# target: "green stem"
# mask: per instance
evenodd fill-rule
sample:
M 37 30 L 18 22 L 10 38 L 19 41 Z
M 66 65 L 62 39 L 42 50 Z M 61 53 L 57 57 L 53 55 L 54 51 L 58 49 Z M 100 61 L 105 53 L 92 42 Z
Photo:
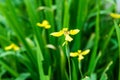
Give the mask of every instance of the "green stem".
M 113 63 L 113 61 L 110 61 L 103 72 L 101 76 L 100 80 L 104 80 L 104 76 L 105 74 Z M 118 80 L 119 80 L 119 79 L 118 78 Z
M 113 33 L 115 28 L 114 27 L 113 25 L 108 34 L 108 36 L 104 43 L 102 47 L 102 54 L 104 52 L 108 44 Z
M 69 73 L 69 80 L 71 80 L 71 70 L 70 59 L 69 48 L 67 43 L 66 45 L 66 53 L 68 60 Z
M 83 78 L 83 76 L 81 68 L 80 61 L 78 64 L 80 73 L 82 78 Z

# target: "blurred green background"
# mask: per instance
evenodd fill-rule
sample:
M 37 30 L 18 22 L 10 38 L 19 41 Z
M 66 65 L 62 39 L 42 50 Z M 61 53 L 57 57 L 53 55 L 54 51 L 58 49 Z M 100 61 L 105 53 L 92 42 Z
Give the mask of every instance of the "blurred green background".
M 119 18 L 115 19 L 110 16 L 110 13 L 119 13 L 120 11 L 119 0 L 0 0 L 0 80 L 70 80 L 70 76 L 72 80 L 120 80 L 120 42 L 120 29 L 119 25 L 120 23 Z M 64 28 L 69 28 L 69 30 L 74 29 L 79 29 L 80 31 L 78 35 L 72 36 L 73 40 L 71 43 L 67 43 L 69 48 L 67 48 L 68 52 L 75 52 L 78 50 L 83 50 L 90 49 L 90 53 L 84 57 L 84 58 L 79 64 L 77 57 L 73 58 L 66 55 L 66 47 L 61 45 L 64 41 L 64 37 L 55 38 L 49 34 L 53 32 L 59 31 Z M 52 28 L 48 29 L 41 28 L 36 25 L 39 21 L 41 24 L 43 20 L 47 20 Z M 6 47 L 13 43 L 21 48 L 16 51 L 12 49 L 10 50 L 5 50 L 5 46 Z M 68 68 L 69 67 L 69 57 L 70 59 L 70 64 L 71 76 Z

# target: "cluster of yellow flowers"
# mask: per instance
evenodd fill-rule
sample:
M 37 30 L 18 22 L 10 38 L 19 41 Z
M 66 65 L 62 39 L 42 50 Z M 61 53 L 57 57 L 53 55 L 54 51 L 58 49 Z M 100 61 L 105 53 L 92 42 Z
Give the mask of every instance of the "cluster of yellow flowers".
M 74 35 L 78 34 L 80 30 L 79 29 L 69 30 L 67 29 L 69 28 L 63 28 L 63 29 L 57 32 L 54 32 L 49 35 L 51 35 L 55 37 L 59 37 L 63 35 L 64 35 L 65 39 L 65 43 L 64 41 L 63 46 L 66 42 L 70 42 L 74 39 L 69 35 Z M 77 57 L 78 55 L 78 61 L 80 61 L 84 58 L 83 55 L 85 55 L 89 53 L 91 51 L 89 49 L 84 51 L 78 50 L 78 52 L 71 52 L 70 55 L 72 57 Z M 52 28 L 51 27 L 51 26 L 47 20 L 45 20 L 41 23 L 37 23 L 36 25 L 40 27 L 42 27 L 46 29 Z M 16 45 L 13 43 L 12 44 L 6 47 L 5 46 L 5 50 L 9 50 L 13 49 L 15 51 L 19 50 L 20 48 Z
M 78 34 L 80 30 L 79 29 L 69 30 L 67 29 L 69 28 L 63 28 L 63 29 L 57 32 L 54 32 L 49 35 L 51 35 L 55 37 L 59 37 L 63 35 L 64 35 L 65 39 L 65 43 L 64 41 L 63 46 L 66 42 L 70 42 L 74 39 L 69 35 L 74 35 Z M 80 61 L 85 58 L 82 56 L 85 55 L 89 53 L 91 51 L 89 49 L 84 51 L 79 50 L 76 52 L 71 52 L 70 55 L 72 57 L 78 57 L 78 61 Z M 38 23 L 36 24 L 37 26 L 42 27 L 46 29 L 52 28 L 51 27 L 51 26 L 47 20 L 43 20 L 43 22 L 42 23 Z M 5 50 L 9 50 L 13 49 L 15 51 L 19 50 L 20 48 L 16 45 L 13 43 L 12 44 L 6 47 L 5 46 Z M 120 18 L 120 14 L 112 13 L 110 13 L 110 16 L 116 19 Z M 120 24 L 119 25 L 120 27 Z
M 49 35 L 51 35 L 55 37 L 59 37 L 63 35 L 64 35 L 65 39 L 65 43 L 64 41 L 63 46 L 66 42 L 70 42 L 74 39 L 69 35 L 74 35 L 78 34 L 80 30 L 79 29 L 69 30 L 67 29 L 69 28 L 63 28 L 63 29 L 57 32 L 54 32 Z M 70 52 L 70 56 L 73 57 L 78 57 L 78 59 L 79 63 L 82 59 L 84 59 L 83 55 L 87 55 L 90 51 L 89 49 L 84 51 L 78 50 L 78 52 Z M 45 20 L 41 23 L 37 23 L 37 26 L 42 27 L 46 28 L 44 29 L 49 29 L 51 27 L 48 22 L 49 21 Z
M 55 37 L 59 37 L 63 35 L 65 36 L 65 43 L 64 41 L 63 46 L 66 42 L 70 42 L 74 39 L 73 38 L 69 36 L 71 35 L 75 35 L 81 30 L 77 29 L 71 30 L 69 32 L 68 28 L 64 28 L 58 32 L 54 32 L 49 35 L 51 35 Z M 51 27 L 51 25 L 47 22 L 49 21 L 45 20 L 41 23 L 37 23 L 37 26 L 42 27 L 46 29 L 52 28 Z
M 80 30 L 79 29 L 69 30 L 67 29 L 69 28 L 63 28 L 63 29 L 57 32 L 54 32 L 49 35 L 51 35 L 55 37 L 59 37 L 63 35 L 64 35 L 65 39 L 65 43 L 64 41 L 63 46 L 66 42 L 70 42 L 74 39 L 69 35 L 74 35 L 78 34 Z M 89 49 L 84 51 L 79 50 L 76 52 L 71 52 L 70 55 L 72 57 L 77 57 L 78 55 L 78 61 L 80 61 L 85 58 L 82 56 L 85 55 L 89 53 L 91 51 Z M 37 26 L 42 27 L 46 29 L 52 28 L 51 27 L 51 26 L 47 20 L 45 20 L 41 23 L 37 23 Z M 14 49 L 12 50 L 16 51 L 20 49 L 18 46 L 13 43 L 12 44 L 6 47 L 5 46 L 5 50 L 9 50 Z M 120 14 L 112 13 L 110 13 L 110 16 L 116 19 L 120 18 Z

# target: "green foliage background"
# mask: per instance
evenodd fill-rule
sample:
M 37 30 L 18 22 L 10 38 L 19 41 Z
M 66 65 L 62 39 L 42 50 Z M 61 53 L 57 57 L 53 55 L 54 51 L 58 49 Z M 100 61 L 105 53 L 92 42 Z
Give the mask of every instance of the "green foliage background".
M 72 80 L 120 80 L 120 68 L 119 64 L 120 64 L 119 58 L 120 52 L 120 29 L 118 25 L 119 23 L 119 19 L 114 19 L 108 15 L 113 12 L 116 13 L 116 1 L 112 0 L 0 0 L 0 80 L 69 80 L 68 65 L 65 49 L 66 48 L 61 46 L 64 41 L 64 37 L 57 38 L 50 36 L 50 33 L 58 31 L 63 28 L 76 29 L 81 29 L 78 35 L 72 36 L 74 40 L 69 44 L 69 51 L 72 52 L 79 50 L 83 50 L 90 49 L 90 53 L 78 64 L 77 58 L 70 58 L 71 68 L 71 76 Z M 50 23 L 51 27 L 50 29 L 46 30 L 37 26 L 36 27 L 36 23 L 44 21 L 42 20 L 46 20 Z M 3 49 L 12 43 L 14 43 L 20 47 L 20 51 L 12 51 L 14 50 L 6 51 Z M 49 44 L 55 46 L 56 49 L 45 47 Z

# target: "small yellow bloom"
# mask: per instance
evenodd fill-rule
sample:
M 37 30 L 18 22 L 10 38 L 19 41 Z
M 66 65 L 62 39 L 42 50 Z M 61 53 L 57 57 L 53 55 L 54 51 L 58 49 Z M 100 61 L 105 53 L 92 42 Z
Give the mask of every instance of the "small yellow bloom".
M 76 52 L 71 52 L 70 55 L 72 57 L 78 57 L 78 59 L 79 63 L 82 59 L 84 59 L 83 55 L 87 55 L 90 51 L 89 49 L 84 51 L 79 50 Z
M 45 27 L 43 28 L 47 29 L 51 28 L 51 25 L 47 22 L 49 21 L 45 20 L 41 23 L 37 23 L 37 26 L 41 27 Z
M 16 51 L 20 49 L 18 46 L 13 43 L 12 44 L 6 47 L 5 46 L 5 50 L 9 50 L 12 49 Z
M 55 37 L 59 37 L 63 35 L 65 36 L 65 41 L 71 42 L 73 39 L 73 38 L 69 36 L 71 35 L 75 35 L 81 30 L 76 29 L 68 31 L 68 28 L 64 28 L 58 32 L 54 32 L 49 35 L 51 35 Z
M 110 16 L 117 19 L 120 18 L 120 14 L 112 13 L 110 13 Z

